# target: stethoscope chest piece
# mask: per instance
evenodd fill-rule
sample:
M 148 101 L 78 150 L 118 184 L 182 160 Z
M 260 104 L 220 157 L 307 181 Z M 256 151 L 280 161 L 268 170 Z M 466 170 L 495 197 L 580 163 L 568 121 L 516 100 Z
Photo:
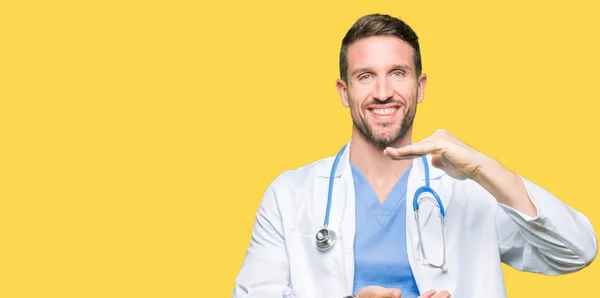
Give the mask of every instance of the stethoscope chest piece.
M 330 248 L 334 243 L 336 239 L 336 235 L 335 232 L 326 228 L 322 228 L 324 229 L 319 230 L 316 235 L 316 244 L 318 249 L 321 250 L 326 250 Z

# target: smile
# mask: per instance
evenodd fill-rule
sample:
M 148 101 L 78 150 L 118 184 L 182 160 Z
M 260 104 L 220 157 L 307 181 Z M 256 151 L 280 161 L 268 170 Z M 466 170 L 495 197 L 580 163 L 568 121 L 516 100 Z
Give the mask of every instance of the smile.
M 385 108 L 383 109 L 370 109 L 370 110 L 373 114 L 380 115 L 391 115 L 395 113 L 398 109 L 399 108 Z

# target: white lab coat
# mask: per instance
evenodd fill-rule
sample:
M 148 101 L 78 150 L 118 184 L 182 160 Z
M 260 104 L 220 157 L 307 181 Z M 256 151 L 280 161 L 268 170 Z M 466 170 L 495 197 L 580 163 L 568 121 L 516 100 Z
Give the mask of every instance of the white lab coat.
M 447 272 L 424 266 L 420 249 L 412 204 L 414 191 L 425 183 L 422 159 L 414 159 L 409 178 L 406 200 L 407 251 L 410 265 L 421 293 L 428 289 L 448 290 L 453 298 L 506 297 L 501 265 L 501 261 L 519 270 L 551 275 L 563 274 L 577 271 L 587 266 L 595 258 L 597 251 L 597 239 L 592 226 L 585 216 L 562 202 L 546 190 L 523 178 L 529 195 L 538 210 L 538 217 L 532 218 L 498 202 L 483 188 L 471 180 L 456 180 L 431 165 L 428 155 L 431 186 L 439 195 L 446 209 Z M 241 269 L 235 281 L 233 298 L 278 298 L 282 297 L 311 298 L 340 298 L 352 294 L 354 269 L 355 201 L 353 180 L 347 148 L 340 161 L 335 175 L 329 227 L 337 233 L 337 239 L 332 248 L 326 251 L 318 251 L 315 238 L 317 231 L 322 228 L 326 208 L 329 178 L 334 156 L 329 157 L 297 169 L 284 172 L 269 185 L 257 212 L 250 245 Z M 422 201 L 419 212 L 427 258 L 435 262 L 442 260 L 439 212 L 430 201 Z

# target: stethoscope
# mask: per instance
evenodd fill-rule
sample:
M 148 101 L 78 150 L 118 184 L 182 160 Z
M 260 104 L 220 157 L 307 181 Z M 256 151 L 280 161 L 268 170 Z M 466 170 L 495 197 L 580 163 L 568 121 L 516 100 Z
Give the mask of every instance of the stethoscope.
M 441 200 L 439 196 L 430 186 L 429 169 L 426 157 L 424 156 L 421 158 L 424 164 L 425 180 L 425 185 L 417 189 L 414 195 L 413 202 L 413 207 L 417 228 L 420 246 L 423 257 L 423 265 L 433 268 L 440 268 L 443 272 L 447 272 L 446 259 L 445 220 L 445 211 Z M 440 210 L 442 231 L 443 255 L 443 260 L 441 265 L 436 265 L 428 261 L 426 256 L 422 238 L 421 228 L 420 228 L 418 211 L 419 207 L 419 195 L 430 193 L 437 202 L 437 206 Z M 317 232 L 316 237 L 316 245 L 319 250 L 326 250 L 332 247 L 336 239 L 336 233 L 328 228 L 330 209 L 332 198 L 334 176 L 339 160 L 347 146 L 345 144 L 337 154 L 332 165 L 329 183 L 327 205 L 324 223 L 324 227 Z

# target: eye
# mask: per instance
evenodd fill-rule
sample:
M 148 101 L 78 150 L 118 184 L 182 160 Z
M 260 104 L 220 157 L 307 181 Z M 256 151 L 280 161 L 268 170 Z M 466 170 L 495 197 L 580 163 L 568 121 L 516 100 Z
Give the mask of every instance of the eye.
M 361 81 L 365 81 L 372 78 L 372 75 L 368 74 L 364 74 L 364 75 L 359 76 L 359 80 Z
M 400 71 L 395 71 L 391 74 L 394 76 L 399 77 L 404 77 L 404 72 Z

